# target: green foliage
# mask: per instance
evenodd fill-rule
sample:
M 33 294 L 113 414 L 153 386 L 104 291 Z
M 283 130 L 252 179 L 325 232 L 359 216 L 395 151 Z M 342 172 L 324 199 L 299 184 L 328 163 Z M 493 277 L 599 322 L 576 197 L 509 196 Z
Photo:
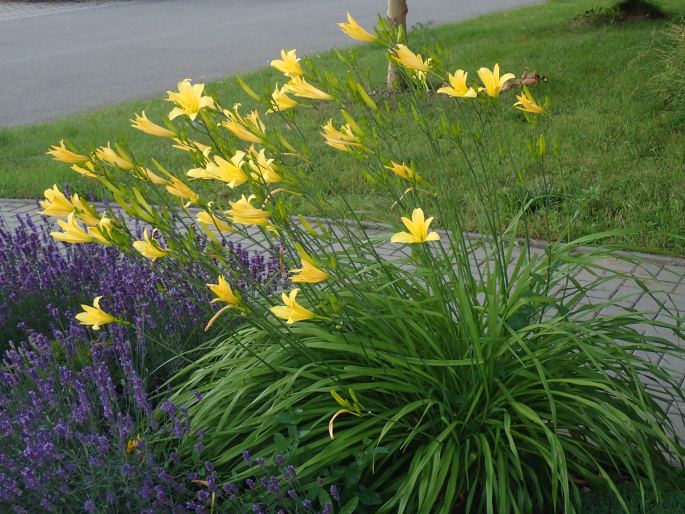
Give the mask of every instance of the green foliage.
M 658 50 L 661 65 L 654 77 L 657 93 L 672 113 L 675 122 L 679 125 L 685 124 L 685 23 L 673 23 L 665 32 L 667 39 L 665 46 Z
M 450 273 L 438 258 L 433 269 L 419 265 L 423 252 L 416 252 L 411 277 L 401 268 L 385 263 L 381 269 L 368 264 L 354 290 L 344 292 L 345 318 L 337 324 L 299 324 L 285 330 L 247 328 L 224 340 L 180 376 L 177 402 L 190 404 L 190 415 L 196 427 L 214 427 L 206 442 L 218 466 L 230 466 L 244 446 L 261 451 L 281 449 L 289 433 L 298 432 L 298 445 L 289 447 L 305 475 L 328 469 L 330 478 L 346 477 L 347 492 L 375 513 L 375 492 L 384 500 L 380 512 L 451 512 L 455 503 L 469 512 L 527 512 L 542 504 L 572 513 L 580 496 L 575 484 L 582 481 L 603 489 L 626 474 L 648 491 L 674 477 L 665 454 L 681 452 L 667 423 L 661 426 L 664 415 L 657 391 L 642 384 L 650 378 L 669 384 L 668 374 L 632 352 L 678 354 L 682 351 L 661 337 L 640 335 L 636 326 L 646 320 L 639 313 L 622 311 L 610 316 L 593 317 L 614 302 L 591 307 L 584 294 L 618 275 L 602 278 L 571 295 L 545 293 L 546 289 L 565 290 L 569 274 L 593 262 L 590 256 L 572 257 L 573 245 L 556 250 L 552 257 L 516 261 L 506 288 L 500 289 L 501 275 L 494 271 L 481 285 L 471 290 L 469 278 L 452 273 L 442 283 L 433 270 Z M 360 417 L 344 413 L 334 421 L 335 439 L 328 439 L 328 423 L 337 408 L 328 392 L 352 390 L 363 410 Z M 365 461 L 357 455 L 360 448 L 376 449 Z M 203 401 L 192 402 L 193 389 L 203 392 Z M 671 381 L 671 390 L 660 394 L 682 394 Z

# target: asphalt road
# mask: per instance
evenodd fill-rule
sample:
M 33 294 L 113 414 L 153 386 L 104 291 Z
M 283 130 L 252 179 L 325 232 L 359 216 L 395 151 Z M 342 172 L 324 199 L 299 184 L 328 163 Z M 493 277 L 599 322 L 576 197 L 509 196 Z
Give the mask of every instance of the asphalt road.
M 189 77 L 196 81 L 207 81 L 265 66 L 283 47 L 296 48 L 301 56 L 351 44 L 335 25 L 350 11 L 360 23 L 366 26 L 373 25 L 379 12 L 384 12 L 386 0 L 131 0 L 126 2 L 0 20 L 0 127 L 16 126 L 53 119 L 113 102 L 158 95 L 171 88 L 181 79 Z M 533 3 L 533 0 L 409 0 L 409 23 L 436 21 L 442 23 L 458 21 L 489 12 Z

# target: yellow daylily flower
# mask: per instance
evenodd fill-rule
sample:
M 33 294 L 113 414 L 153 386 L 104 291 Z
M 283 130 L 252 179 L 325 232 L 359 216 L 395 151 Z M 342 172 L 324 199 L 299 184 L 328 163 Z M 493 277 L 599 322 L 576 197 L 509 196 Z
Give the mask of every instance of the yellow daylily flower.
M 75 209 L 79 218 L 89 226 L 99 224 L 100 219 L 97 215 L 95 207 L 90 204 L 86 201 L 81 199 L 77 194 L 73 194 L 71 200 L 71 202 Z
M 147 168 L 140 168 L 139 171 L 143 177 L 150 181 L 153 185 L 167 185 L 169 181 L 165 179 L 156 174 L 151 170 Z
M 190 204 L 199 202 L 199 195 L 192 190 L 189 186 L 174 176 L 170 176 L 165 188 L 168 193 L 181 199 L 182 200 L 186 200 L 185 207 L 188 207 Z
M 64 144 L 64 140 L 61 140 L 59 145 L 55 145 L 51 146 L 47 153 L 49 155 L 55 160 L 63 162 L 70 164 L 77 164 L 85 162 L 89 160 L 88 157 L 71 151 L 66 148 Z
M 65 217 L 74 211 L 74 206 L 70 201 L 58 188 L 56 184 L 50 189 L 46 189 L 44 192 L 45 200 L 41 200 L 39 203 L 43 210 L 38 212 L 39 215 L 58 217 Z
M 131 170 L 135 168 L 135 166 L 128 158 L 118 155 L 111 147 L 109 143 L 107 147 L 99 147 L 96 151 L 96 156 L 101 160 L 109 164 L 125 170 Z
M 240 200 L 233 202 L 234 201 L 229 201 L 231 208 L 225 213 L 229 218 L 232 223 L 247 225 L 269 225 L 270 212 L 252 206 L 251 202 L 255 197 L 253 194 L 246 198 L 243 194 Z
M 370 33 L 360 26 L 348 11 L 347 16 L 348 23 L 341 22 L 337 24 L 347 36 L 351 38 L 359 41 L 372 42 L 378 39 L 375 35 Z
M 361 414 L 347 409 L 340 409 L 330 418 L 328 426 L 329 435 L 330 439 L 334 439 L 334 424 L 336 420 L 340 415 L 345 414 L 349 414 L 353 415 L 357 417 L 361 417 Z
M 189 152 L 198 151 L 203 154 L 206 159 L 211 152 L 211 147 L 203 144 L 196 141 L 189 141 L 186 143 L 179 139 L 173 139 L 178 144 L 172 145 L 172 147 L 183 151 Z
M 299 103 L 287 95 L 288 91 L 286 86 L 279 89 L 278 84 L 277 84 L 271 96 L 272 108 L 266 111 L 267 114 L 283 111 L 294 107 Z
M 227 223 L 223 221 L 218 218 L 212 213 L 205 211 L 198 211 L 196 218 L 197 223 L 205 230 L 205 232 L 209 229 L 213 229 L 217 230 L 222 233 L 233 233 L 235 230 Z
M 457 98 L 475 98 L 477 95 L 476 91 L 471 87 L 467 86 L 466 81 L 469 74 L 460 69 L 453 74 L 448 74 L 448 79 L 450 86 L 441 87 L 436 92 L 440 94 L 445 94 Z
M 108 246 L 112 244 L 107 237 L 109 235 L 113 225 L 113 220 L 107 217 L 103 216 L 98 222 L 97 226 L 90 226 L 88 229 L 88 233 L 93 239 L 102 244 Z
M 263 148 L 258 151 L 252 146 L 249 152 L 250 157 L 249 164 L 250 168 L 256 172 L 251 175 L 254 180 L 263 181 L 267 183 L 277 183 L 283 180 L 282 178 L 278 173 L 272 163 L 273 163 L 274 159 L 267 159 Z
M 440 240 L 440 235 L 434 231 L 429 233 L 428 230 L 431 223 L 434 218 L 432 217 L 425 219 L 424 213 L 421 207 L 413 210 L 412 216 L 411 220 L 405 217 L 400 218 L 409 232 L 398 232 L 391 237 L 391 242 L 396 243 L 405 243 L 409 244 L 418 243 L 422 243 Z
M 478 74 L 483 86 L 479 88 L 479 91 L 485 91 L 488 96 L 495 98 L 499 97 L 502 87 L 506 82 L 515 78 L 514 73 L 507 73 L 501 76 L 500 73 L 499 64 L 495 64 L 493 70 L 483 67 L 478 70 Z
M 141 254 L 153 262 L 157 259 L 169 255 L 169 250 L 165 249 L 153 238 L 151 239 L 146 228 L 144 229 L 143 240 L 138 240 L 133 242 L 133 247 Z M 153 237 L 157 229 L 154 229 L 152 233 Z
M 207 284 L 207 286 L 215 296 L 210 303 L 222 302 L 228 304 L 233 307 L 237 306 L 240 302 L 240 298 L 234 293 L 230 285 L 222 275 L 218 275 L 216 284 Z
M 177 106 L 172 109 L 168 116 L 171 121 L 179 116 L 188 116 L 193 122 L 202 108 L 215 108 L 214 100 L 208 96 L 203 96 L 205 84 L 199 84 L 191 85 L 190 79 L 185 79 L 177 84 L 178 92 L 171 91 L 167 91 L 168 96 L 167 101 L 173 102 Z
M 330 278 L 330 275 L 315 266 L 311 258 L 303 255 L 301 258 L 301 268 L 291 269 L 289 273 L 293 274 L 290 281 L 297 283 L 320 283 Z
M 94 241 L 93 237 L 86 233 L 82 227 L 76 221 L 74 211 L 67 216 L 67 221 L 61 220 L 56 221 L 58 225 L 64 232 L 50 232 L 50 235 L 56 240 L 68 243 L 89 243 Z
M 544 114 L 545 112 L 544 108 L 539 104 L 537 103 L 528 89 L 529 88 L 524 87 L 522 95 L 517 95 L 516 98 L 518 100 L 514 105 L 515 108 L 524 112 L 535 114 Z
M 400 177 L 408 180 L 412 180 L 417 178 L 415 171 L 412 166 L 408 165 L 404 163 L 397 163 L 391 160 L 390 165 L 384 167 L 391 171 Z
M 175 138 L 177 134 L 173 131 L 156 124 L 147 118 L 144 111 L 139 115 L 136 112 L 134 120 L 130 120 L 132 123 L 132 127 L 145 133 L 160 137 Z
M 186 172 L 186 174 L 191 180 L 195 179 L 210 180 L 218 180 L 218 178 L 213 172 L 209 172 L 207 168 L 193 168 Z
M 272 60 L 270 65 L 287 76 L 292 77 L 300 77 L 304 75 L 304 72 L 299 64 L 300 59 L 296 55 L 296 50 L 293 49 L 287 52 L 285 50 L 281 50 L 281 60 Z
M 350 414 L 358 417 L 362 417 L 362 407 L 357 398 L 353 390 L 350 387 L 349 392 L 352 399 L 352 402 L 343 398 L 334 390 L 330 390 L 330 394 L 341 407 L 332 417 L 329 422 L 328 428 L 329 430 L 329 437 L 334 440 L 334 423 L 339 416 L 343 414 Z
M 265 135 L 266 128 L 264 124 L 261 120 L 257 111 L 255 110 L 244 116 L 240 115 L 239 110 L 240 104 L 236 103 L 233 107 L 233 111 L 223 110 L 228 119 L 220 124 L 241 140 L 254 143 L 263 143 Z
M 321 133 L 325 139 L 325 143 L 332 147 L 342 151 L 351 151 L 353 147 L 363 147 L 349 124 L 342 125 L 340 130 L 336 129 L 333 124 L 332 119 L 329 119 L 326 125 L 322 126 L 323 131 Z
M 300 77 L 293 77 L 289 83 L 284 86 L 283 88 L 299 97 L 317 100 L 331 100 L 331 96 L 310 84 L 304 79 Z
M 236 308 L 240 305 L 240 297 L 234 293 L 230 285 L 222 275 L 218 275 L 216 284 L 207 284 L 207 286 L 216 297 L 209 303 L 222 302 L 227 304 L 218 311 L 217 311 L 207 324 L 204 331 L 207 331 L 212 326 L 219 316 L 229 309 Z
M 219 156 L 214 156 L 214 162 L 209 162 L 205 168 L 198 168 L 192 169 L 187 172 L 188 176 L 195 179 L 214 180 L 218 180 L 227 183 L 228 187 L 235 188 L 247 182 L 248 178 L 247 174 L 243 170 L 245 152 L 238 150 L 229 161 Z
M 230 188 L 235 188 L 248 181 L 248 177 L 242 168 L 245 162 L 245 152 L 238 150 L 228 161 L 217 155 L 214 159 L 214 163 L 210 163 L 207 168 L 210 172 L 218 177 L 221 181 L 226 182 Z
M 81 325 L 91 326 L 92 329 L 96 331 L 102 326 L 116 321 L 115 317 L 101 309 L 99 304 L 102 296 L 97 296 L 93 302 L 93 306 L 82 304 L 81 307 L 84 311 L 78 314 L 74 317 L 79 321 Z
M 97 173 L 96 175 L 94 168 L 94 164 L 90 161 L 86 161 L 82 167 L 78 164 L 71 165 L 71 169 L 75 171 L 85 177 L 90 178 L 97 178 Z
M 312 312 L 296 302 L 296 297 L 299 292 L 299 288 L 295 288 L 288 294 L 282 292 L 282 300 L 285 305 L 272 307 L 271 312 L 280 319 L 286 320 L 287 324 L 292 324 L 298 321 L 313 319 L 316 315 Z
M 419 80 L 424 80 L 430 68 L 431 57 L 423 60 L 420 54 L 414 54 L 405 44 L 397 44 L 396 48 L 391 51 L 391 57 L 399 64 L 403 67 L 415 73 Z
M 138 434 L 135 438 L 131 438 L 127 441 L 126 452 L 128 455 L 132 455 L 135 451 L 135 453 L 140 453 L 139 446 L 140 441 L 142 440 L 140 434 Z

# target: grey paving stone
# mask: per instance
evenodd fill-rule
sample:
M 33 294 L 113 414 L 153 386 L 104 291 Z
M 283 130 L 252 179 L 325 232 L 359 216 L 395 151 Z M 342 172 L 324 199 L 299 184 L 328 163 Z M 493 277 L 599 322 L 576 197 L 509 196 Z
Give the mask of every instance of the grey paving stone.
M 659 363 L 664 369 L 668 370 L 675 379 L 676 379 L 681 385 L 685 376 L 685 359 L 681 356 L 668 354 L 663 356 Z M 680 341 L 673 341 L 677 343 Z
M 637 265 L 631 272 L 631 274 L 638 277 L 647 278 L 656 278 L 662 271 L 664 267 L 663 263 L 657 262 L 653 262 L 645 261 L 637 264 Z
M 635 263 L 625 260 L 620 259 L 613 257 L 608 258 L 599 259 L 597 264 L 607 269 L 609 273 L 619 272 L 628 274 L 636 267 Z
M 681 414 L 677 412 L 670 412 L 668 416 L 674 428 L 676 434 L 681 440 L 681 441 L 685 440 L 685 420 Z
M 635 310 L 646 312 L 653 313 L 655 318 L 659 312 L 663 310 L 673 315 L 681 314 L 685 313 L 685 297 L 665 292 L 656 291 L 649 294 L 644 294 L 640 299 L 635 306 Z

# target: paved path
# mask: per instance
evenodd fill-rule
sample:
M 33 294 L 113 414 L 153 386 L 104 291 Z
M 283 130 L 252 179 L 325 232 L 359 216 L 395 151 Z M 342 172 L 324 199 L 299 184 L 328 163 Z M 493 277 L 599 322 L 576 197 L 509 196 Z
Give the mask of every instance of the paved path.
M 173 87 L 181 78 L 190 77 L 197 81 L 212 80 L 265 66 L 284 47 L 295 48 L 303 55 L 351 44 L 335 25 L 350 11 L 364 26 L 374 25 L 378 12 L 384 10 L 385 0 L 137 0 L 33 6 L 0 0 L 0 127 L 8 127 L 48 120 L 122 100 L 156 96 Z M 485 13 L 535 3 L 530 0 L 410 0 L 409 24 L 438 20 L 442 23 L 459 21 Z
M 653 256 L 645 256 L 644 262 L 639 265 L 635 265 L 622 260 L 606 259 L 602 264 L 608 269 L 625 272 L 640 277 L 651 290 L 653 295 L 647 295 L 631 280 L 613 279 L 603 283 L 589 294 L 586 303 L 601 304 L 611 299 L 620 299 L 620 306 L 650 313 L 654 319 L 669 321 L 672 315 L 685 316 L 685 260 Z M 29 215 L 37 219 L 37 200 L 0 199 L 0 217 L 8 227 L 17 227 L 17 217 Z M 672 369 L 679 380 L 681 387 L 685 387 L 685 360 L 666 362 L 662 355 L 647 355 L 651 360 Z M 685 443 L 685 426 L 681 413 L 685 411 L 685 405 L 677 403 L 666 406 L 669 415 L 677 429 L 681 438 Z M 407 248 L 387 243 L 378 245 L 376 249 L 384 257 L 392 259 Z M 476 249 L 473 253 L 473 267 L 482 265 L 485 255 L 482 249 Z M 388 233 L 377 226 L 368 230 L 369 235 L 381 236 L 382 240 L 389 241 Z M 588 283 L 596 278 L 589 275 L 588 271 L 582 271 L 574 277 L 581 283 Z M 676 334 L 660 332 L 660 335 L 685 346 L 685 340 L 677 340 Z M 254 249 L 259 243 L 243 240 L 235 240 L 248 249 Z M 609 314 L 616 313 L 617 306 L 610 306 L 601 311 Z M 645 327 L 646 330 L 659 331 L 653 327 Z M 97 209 L 103 212 L 104 206 L 99 204 Z

